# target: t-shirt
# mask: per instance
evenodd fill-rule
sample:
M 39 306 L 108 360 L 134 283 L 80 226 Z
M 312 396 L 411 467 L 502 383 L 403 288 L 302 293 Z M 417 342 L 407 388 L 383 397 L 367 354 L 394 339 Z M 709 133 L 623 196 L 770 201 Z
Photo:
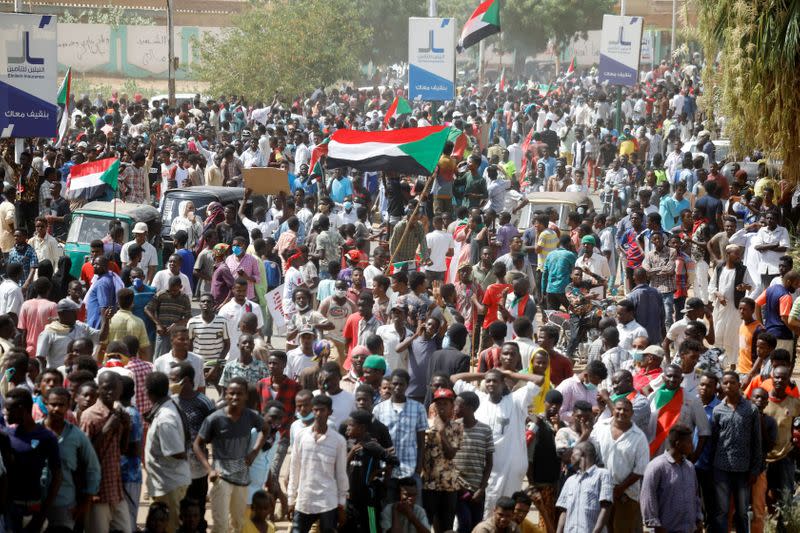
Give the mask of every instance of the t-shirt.
M 143 269 L 146 276 L 148 269 L 151 266 L 158 267 L 158 261 L 157 252 L 154 246 L 148 242 L 146 242 L 141 246 L 142 250 L 142 255 L 138 266 Z M 136 241 L 134 240 L 124 244 L 121 250 L 120 258 L 123 263 L 127 263 L 131 261 L 128 254 L 129 247 Z
M 537 255 L 537 266 L 538 270 L 543 270 L 545 260 L 548 254 L 557 248 L 559 240 L 557 234 L 551 229 L 547 228 L 538 235 L 536 245 L 542 249 Z
M 461 479 L 473 493 L 480 485 L 488 454 L 494 452 L 494 445 L 492 433 L 492 429 L 486 424 L 476 421 L 475 425 L 470 428 L 464 427 L 462 443 L 453 459 Z
M 12 500 L 27 501 L 41 501 L 45 497 L 41 483 L 41 475 L 45 466 L 60 468 L 61 463 L 57 437 L 49 430 L 38 425 L 31 433 L 24 433 L 19 427 L 9 428 L 5 431 L 9 438 L 14 460 L 7 465 L 8 473 L 8 478 L 13 484 L 13 492 L 8 495 Z
M 792 441 L 792 423 L 794 418 L 800 416 L 800 400 L 791 396 L 787 396 L 782 401 L 778 402 L 774 398 L 770 397 L 767 407 L 764 410 L 764 414 L 773 417 L 777 425 L 777 439 L 772 449 L 767 454 L 766 459 L 769 464 L 782 459 L 790 454 L 794 447 Z
M 427 267 L 427 271 L 442 272 L 446 271 L 446 258 L 448 250 L 454 248 L 454 241 L 452 235 L 443 230 L 436 230 L 426 234 L 426 240 L 429 251 L 429 257 L 433 264 Z
M 503 297 L 503 293 L 506 289 L 511 290 L 512 286 L 508 284 L 495 283 L 488 286 L 484 295 L 482 303 L 483 305 L 487 306 L 483 326 L 484 329 L 488 328 L 490 324 L 500 319 L 498 317 L 498 309 Z
M 151 496 L 162 496 L 182 486 L 188 486 L 191 482 L 191 478 L 189 462 L 185 459 L 177 459 L 171 456 L 188 452 L 185 430 L 177 405 L 170 399 L 163 403 L 157 410 L 146 439 L 144 451 L 146 468 L 148 475 L 146 480 L 148 492 Z
M 205 322 L 201 315 L 197 315 L 189 320 L 187 324 L 190 339 L 192 340 L 192 352 L 203 358 L 206 363 L 215 360 L 220 357 L 224 346 L 224 341 L 229 339 L 228 328 L 229 324 L 224 318 L 218 315 L 214 316 L 211 322 Z
M 261 430 L 263 423 L 261 416 L 255 411 L 250 409 L 245 409 L 239 419 L 234 421 L 228 416 L 225 409 L 220 409 L 210 414 L 203 423 L 198 433 L 201 438 L 212 445 L 213 450 L 214 468 L 220 472 L 221 478 L 232 484 L 240 486 L 246 486 L 250 484 L 249 469 L 244 457 L 250 452 L 249 446 L 251 429 Z
M 43 298 L 37 298 L 26 301 L 21 307 L 18 325 L 18 329 L 26 331 L 26 345 L 27 353 L 32 357 L 36 355 L 36 349 L 38 337 L 52 318 L 57 317 L 56 304 L 53 302 Z
M 755 335 L 757 328 L 763 330 L 763 327 L 759 321 L 754 320 L 749 324 L 741 323 L 739 327 L 739 356 L 737 360 L 736 371 L 741 374 L 748 374 L 752 369 L 756 355 Z
M 380 523 L 382 531 L 395 531 L 392 529 L 393 519 L 393 507 L 395 504 L 386 505 L 381 513 Z M 400 523 L 399 533 L 416 533 L 418 529 L 404 516 L 400 513 L 398 519 Z M 424 527 L 430 529 L 430 524 L 424 509 L 419 505 L 415 504 L 412 511 L 414 515 Z

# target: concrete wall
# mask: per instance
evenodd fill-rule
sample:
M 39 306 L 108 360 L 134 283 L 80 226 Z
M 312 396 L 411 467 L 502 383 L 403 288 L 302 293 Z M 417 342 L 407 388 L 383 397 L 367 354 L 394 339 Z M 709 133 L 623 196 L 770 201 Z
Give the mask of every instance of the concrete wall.
M 123 26 L 115 27 L 99 24 L 82 24 L 60 23 L 58 27 L 58 60 L 61 70 L 71 67 L 76 72 L 99 75 L 124 77 L 166 79 L 168 67 L 167 28 L 162 26 Z M 181 60 L 176 75 L 176 79 L 187 79 L 188 67 L 198 58 L 191 39 L 222 32 L 222 28 L 202 27 L 176 26 L 174 31 L 175 37 L 174 54 Z

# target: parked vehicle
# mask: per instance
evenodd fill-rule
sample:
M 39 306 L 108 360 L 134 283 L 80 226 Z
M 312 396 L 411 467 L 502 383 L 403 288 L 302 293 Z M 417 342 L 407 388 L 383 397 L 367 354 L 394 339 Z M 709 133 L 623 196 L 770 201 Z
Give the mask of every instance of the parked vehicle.
M 526 197 L 530 203 L 521 209 L 519 221 L 517 226 L 522 231 L 532 226 L 533 222 L 533 213 L 540 211 L 546 211 L 551 208 L 555 209 L 559 213 L 558 222 L 559 228 L 566 230 L 568 229 L 567 220 L 568 213 L 594 208 L 593 202 L 589 195 L 584 193 L 558 192 L 535 192 L 530 194 Z
M 91 241 L 104 238 L 108 234 L 109 222 L 115 219 L 119 220 L 124 230 L 124 242 L 132 240 L 132 232 L 134 225 L 138 222 L 144 222 L 148 225 L 150 241 L 158 251 L 161 247 L 159 211 L 150 205 L 128 203 L 120 201 L 94 201 L 86 204 L 73 212 L 65 246 L 65 253 L 70 257 L 72 264 L 70 273 L 78 279 L 83 265 L 89 257 Z M 159 270 L 162 263 L 159 254 Z
M 209 203 L 218 202 L 224 205 L 235 202 L 237 209 L 244 196 L 244 188 L 236 187 L 208 186 L 194 186 L 189 187 L 167 190 L 160 209 L 161 228 L 160 232 L 164 248 L 164 256 L 168 257 L 174 249 L 173 241 L 170 231 L 172 222 L 178 215 L 179 204 L 183 201 L 192 201 L 195 208 L 195 214 L 204 221 L 206 217 L 206 209 Z M 268 207 L 267 197 L 263 195 L 251 195 L 246 208 L 246 213 L 251 214 L 254 207 L 259 205 Z

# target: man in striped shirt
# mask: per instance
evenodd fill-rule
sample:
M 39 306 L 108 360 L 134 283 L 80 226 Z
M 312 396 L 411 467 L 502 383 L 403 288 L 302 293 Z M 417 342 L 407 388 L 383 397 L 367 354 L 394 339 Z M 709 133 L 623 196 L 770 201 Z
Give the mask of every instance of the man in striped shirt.
M 200 296 L 199 306 L 202 314 L 192 317 L 187 324 L 191 344 L 189 350 L 203 358 L 206 371 L 220 362 L 225 360 L 230 347 L 230 339 L 227 321 L 214 312 L 214 297 L 209 293 L 205 293 Z

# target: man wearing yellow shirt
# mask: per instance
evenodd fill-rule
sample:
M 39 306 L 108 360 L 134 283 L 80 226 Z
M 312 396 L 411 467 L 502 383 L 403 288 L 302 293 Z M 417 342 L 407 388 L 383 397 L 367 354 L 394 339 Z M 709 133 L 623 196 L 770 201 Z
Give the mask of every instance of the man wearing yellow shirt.
M 134 292 L 130 289 L 125 288 L 118 291 L 117 297 L 120 308 L 111 319 L 109 323 L 109 331 L 108 342 L 117 340 L 122 341 L 126 336 L 131 335 L 138 338 L 140 347 L 138 356 L 145 360 L 150 360 L 150 344 L 145 325 L 143 320 L 132 313 L 132 309 L 134 301 Z

